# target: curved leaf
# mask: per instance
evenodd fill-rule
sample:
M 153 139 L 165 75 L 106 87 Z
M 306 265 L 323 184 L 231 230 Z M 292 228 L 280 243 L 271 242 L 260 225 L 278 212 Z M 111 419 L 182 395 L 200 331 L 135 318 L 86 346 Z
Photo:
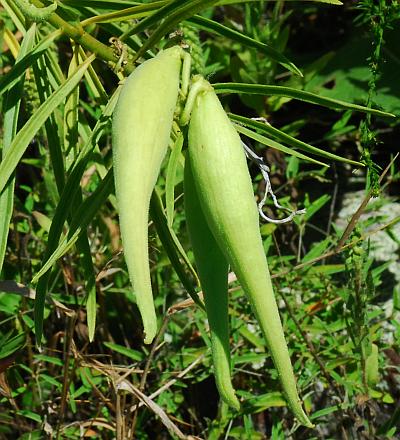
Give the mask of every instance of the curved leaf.
M 277 62 L 290 71 L 299 76 L 303 76 L 299 68 L 298 68 L 281 53 L 270 46 L 254 39 L 235 30 L 229 28 L 215 21 L 197 15 L 187 20 L 190 23 L 209 32 L 220 35 L 249 47 L 256 49 L 265 54 L 272 59 Z
M 217 83 L 212 84 L 217 94 L 226 93 L 236 93 L 278 96 L 283 96 L 334 109 L 345 110 L 352 110 L 372 114 L 383 117 L 396 118 L 396 115 L 375 109 L 362 106 L 323 96 L 309 92 L 293 88 L 281 86 L 255 84 L 233 83 Z
M 268 134 L 273 137 L 285 142 L 293 147 L 298 148 L 299 150 L 318 155 L 325 158 L 348 163 L 359 166 L 363 166 L 362 163 L 345 158 L 326 151 L 313 146 L 297 139 L 271 126 L 270 124 L 253 120 L 248 118 L 233 114 L 228 114 L 231 120 L 244 125 Z

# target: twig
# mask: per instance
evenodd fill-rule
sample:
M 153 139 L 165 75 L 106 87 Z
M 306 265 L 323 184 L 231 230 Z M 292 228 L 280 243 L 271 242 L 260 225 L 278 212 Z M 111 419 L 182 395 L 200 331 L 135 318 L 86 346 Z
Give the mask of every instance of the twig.
M 354 229 L 356 224 L 366 207 L 373 194 L 373 189 L 370 189 L 362 202 L 357 210 L 353 215 L 351 219 L 341 237 L 335 249 L 340 249 L 346 241 Z M 399 155 L 400 153 L 397 153 L 382 173 L 378 180 L 379 185 Z
M 93 389 L 94 394 L 113 412 L 116 413 L 117 411 L 116 407 L 113 404 L 111 400 L 106 398 L 106 397 L 98 388 L 93 382 L 90 377 L 85 371 L 86 370 L 82 369 L 82 372 L 86 379 Z M 93 366 L 89 364 L 87 364 L 91 367 Z
M 126 380 L 117 384 L 117 392 L 121 391 L 125 391 L 129 392 L 133 394 L 140 400 L 159 417 L 166 428 L 172 433 L 176 435 L 179 439 L 186 440 L 186 436 L 182 432 L 170 419 L 163 409 L 150 398 L 143 393 L 137 388 L 132 385 L 131 383 Z
M 163 323 L 152 345 L 151 350 L 148 356 L 141 379 L 139 386 L 139 390 L 142 391 L 144 390 L 148 374 L 150 370 L 150 366 L 153 359 L 159 343 L 160 339 L 166 328 L 168 324 L 171 315 L 167 313 L 164 318 Z M 135 410 L 132 420 L 130 435 L 130 439 L 133 439 L 137 420 L 137 413 Z
M 334 163 L 332 169 L 333 167 L 334 175 L 334 185 L 332 197 L 330 205 L 328 224 L 327 226 L 326 235 L 328 236 L 330 233 L 333 221 L 335 210 L 339 185 L 338 184 L 338 176 L 335 163 Z
M 172 379 L 166 383 L 162 386 L 156 391 L 149 396 L 150 399 L 153 399 L 160 395 L 160 394 L 168 389 L 177 381 L 182 378 L 190 371 L 199 363 L 202 361 L 205 356 L 203 353 L 202 355 L 197 358 L 187 367 L 179 373 Z M 142 402 L 130 408 L 130 412 L 136 411 L 137 408 L 139 408 L 145 404 Z

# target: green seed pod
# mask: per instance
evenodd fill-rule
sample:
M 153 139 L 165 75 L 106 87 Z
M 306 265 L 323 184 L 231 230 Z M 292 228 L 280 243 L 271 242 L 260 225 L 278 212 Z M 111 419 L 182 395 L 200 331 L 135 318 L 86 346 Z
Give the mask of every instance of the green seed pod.
M 220 248 L 231 265 L 249 300 L 262 330 L 281 382 L 288 404 L 301 424 L 309 427 L 313 426 L 302 408 L 277 306 L 259 228 L 259 217 L 245 155 L 240 138 L 221 105 L 211 85 L 200 76 L 196 81 L 201 82 L 203 91 L 198 94 L 194 104 L 189 129 L 189 152 L 193 176 L 202 209 L 210 229 Z
M 228 309 L 228 272 L 229 266 L 225 257 L 219 248 L 208 226 L 200 205 L 192 174 L 189 157 L 186 157 L 185 166 L 184 187 L 186 222 L 194 254 L 199 277 L 205 301 L 206 310 L 211 334 L 211 344 L 216 384 L 221 398 L 235 410 L 239 410 L 240 406 L 231 382 Z
M 119 213 L 121 234 L 125 258 L 129 274 L 143 322 L 145 336 L 144 343 L 151 343 L 157 333 L 157 324 L 152 292 L 148 259 L 148 216 L 150 199 L 158 176 L 163 159 L 167 151 L 179 89 L 182 49 L 176 46 L 159 53 L 156 57 L 143 63 L 128 77 L 122 88 L 113 116 L 112 134 L 115 187 Z

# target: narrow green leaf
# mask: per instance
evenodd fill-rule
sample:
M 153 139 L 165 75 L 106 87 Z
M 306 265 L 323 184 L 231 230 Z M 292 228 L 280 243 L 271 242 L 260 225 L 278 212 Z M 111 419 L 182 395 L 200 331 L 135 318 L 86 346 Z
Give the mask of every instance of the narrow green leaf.
M 67 170 L 74 161 L 77 155 L 78 141 L 78 116 L 79 96 L 80 92 L 79 87 L 75 87 L 68 96 L 65 102 L 63 116 L 64 114 L 64 153 L 66 164 Z M 79 46 L 73 43 L 72 45 L 73 51 L 72 57 L 68 69 L 68 79 L 72 76 L 78 67 L 79 63 L 78 54 L 79 50 Z
M 151 35 L 135 55 L 134 60 L 136 60 L 145 54 L 148 49 L 153 47 L 169 32 L 179 23 L 197 13 L 214 5 L 218 1 L 214 0 L 193 0 L 189 2 L 186 1 L 184 5 L 178 8 L 175 8 L 173 12 L 165 18 L 161 24 Z M 181 0 L 176 0 L 178 4 Z
M 87 235 L 81 234 L 77 241 L 77 249 L 81 256 L 81 264 L 83 273 L 86 295 L 86 306 L 89 341 L 92 342 L 94 337 L 96 322 L 96 276 L 92 258 L 91 251 Z M 76 187 L 74 192 L 75 196 L 71 198 L 73 199 L 72 207 L 73 211 L 70 210 L 69 215 L 69 219 L 71 216 L 71 212 L 74 212 L 82 203 L 82 189 L 78 182 L 76 182 Z M 64 191 L 63 194 L 67 194 Z
M 32 412 L 34 411 L 19 409 L 21 410 L 16 411 L 16 414 L 32 420 L 38 423 L 42 423 L 42 419 L 40 415 L 36 413 Z
M 88 329 L 89 341 L 92 342 L 94 338 L 96 323 L 96 278 L 89 244 L 87 235 L 82 234 L 78 239 L 77 246 L 82 255 L 81 262 L 85 281 L 86 299 L 86 308 Z
M 153 192 L 150 204 L 150 215 L 156 227 L 157 232 L 170 261 L 183 285 L 195 303 L 204 310 L 204 306 L 193 286 L 193 282 L 189 278 L 186 273 L 186 271 L 179 258 L 178 252 L 184 260 L 190 271 L 194 274 L 197 280 L 197 276 L 187 256 L 172 229 L 168 225 L 166 217 L 163 211 L 163 208 L 161 200 L 155 190 Z
M 142 4 L 107 13 L 99 15 L 95 15 L 81 22 L 81 26 L 87 26 L 90 24 L 96 23 L 115 22 L 115 21 L 119 22 L 141 18 L 149 15 L 155 10 L 160 10 L 167 3 L 169 3 L 164 0 L 159 1 L 155 1 L 151 3 L 147 4 Z M 138 25 L 129 31 L 131 33 L 126 35 L 126 39 L 130 34 L 131 35 L 140 31 L 135 30 Z M 138 24 L 142 25 L 143 20 Z M 162 13 L 160 18 L 163 18 Z M 144 29 L 147 27 L 145 25 Z
M 341 409 L 338 404 L 333 406 L 327 407 L 321 410 L 317 411 L 316 411 L 309 417 L 313 420 L 323 417 L 332 413 L 340 410 Z
M 59 358 L 52 356 L 41 354 L 35 354 L 34 357 L 35 360 L 37 360 L 55 365 L 59 366 L 63 366 L 64 365 L 63 361 Z
M 141 352 L 122 346 L 121 345 L 109 342 L 104 342 L 103 345 L 110 349 L 127 357 L 135 361 L 139 361 L 139 362 L 143 360 L 143 355 Z
M 0 96 L 14 85 L 31 65 L 45 52 L 55 39 L 59 37 L 62 33 L 62 30 L 57 30 L 43 38 L 37 45 L 23 56 L 11 69 L 7 74 L 0 77 Z
M 271 126 L 270 124 L 253 120 L 239 115 L 229 114 L 229 116 L 233 121 L 263 132 L 288 144 L 302 151 L 318 155 L 325 158 L 352 164 L 359 166 L 364 166 L 360 163 L 331 153 L 310 145 L 291 136 Z
M 46 66 L 49 71 L 49 79 L 54 85 L 54 90 L 64 83 L 66 78 L 62 69 L 60 65 L 60 61 L 55 51 L 53 50 L 47 50 L 43 55 L 46 61 Z M 46 33 L 41 31 L 40 35 L 46 38 Z
M 366 359 L 365 364 L 365 369 L 367 381 L 369 386 L 375 387 L 379 380 L 379 350 L 377 344 L 371 343 L 371 352 Z
M 281 407 L 286 406 L 286 402 L 281 392 L 271 392 L 265 394 L 252 397 L 245 401 L 246 408 L 249 408 L 250 413 L 257 413 L 265 410 L 272 407 Z
M 123 41 L 128 37 L 143 31 L 149 28 L 153 25 L 168 17 L 170 15 L 177 12 L 180 9 L 187 4 L 187 0 L 174 0 L 163 4 L 166 5 L 157 8 L 158 10 L 146 18 L 140 21 L 138 24 L 128 31 L 121 35 L 120 40 Z M 154 2 L 159 4 L 162 2 Z M 148 7 L 149 5 L 145 5 Z
M 32 283 L 37 282 L 53 265 L 61 257 L 75 244 L 82 231 L 84 231 L 99 209 L 113 190 L 113 172 L 110 170 L 90 197 L 84 200 L 75 213 L 67 236 L 62 239 L 58 246 L 32 280 Z M 34 312 L 35 322 L 35 328 L 37 344 L 40 345 L 42 336 L 44 307 L 46 292 L 47 280 L 43 288 L 36 290 L 36 295 Z
M 26 21 L 25 17 L 18 7 L 19 6 L 15 5 L 12 1 L 11 3 L 7 0 L 0 0 L 0 3 L 4 8 L 14 24 L 19 31 L 25 36 L 26 32 Z
M 197 15 L 187 20 L 190 23 L 209 32 L 219 35 L 240 43 L 248 47 L 254 48 L 263 53 L 296 75 L 303 76 L 299 68 L 298 68 L 281 53 L 276 50 L 272 47 L 264 43 L 258 41 L 235 30 L 229 28 L 215 21 Z
M 286 0 L 286 2 L 292 2 L 297 1 L 308 2 L 323 3 L 335 5 L 343 5 L 342 1 L 336 0 Z M 233 4 L 237 4 L 254 2 L 258 2 L 261 0 L 221 0 L 217 3 L 217 7 L 218 6 Z M 266 0 L 269 1 L 277 1 L 275 0 Z
M 25 77 L 23 74 L 12 89 L 8 91 L 3 103 L 4 107 L 3 141 L 2 154 L 3 158 L 11 146 L 12 140 L 16 135 L 21 99 L 23 91 Z M 15 179 L 12 177 L 7 183 L 4 189 L 0 194 L 0 273 L 1 273 L 5 255 L 8 236 L 9 228 L 13 207 L 13 200 Z M 22 42 L 20 50 L 17 58 L 17 62 L 27 54 L 32 48 L 35 40 L 36 26 L 34 23 L 26 34 Z
M 2 36 L 1 36 L 3 43 L 7 45 L 10 52 L 14 58 L 15 59 L 17 59 L 19 51 L 20 51 L 20 44 L 13 32 L 7 27 L 3 25 L 1 29 L 2 33 Z
M 85 75 L 86 82 L 89 88 L 93 94 L 93 96 L 99 99 L 101 103 L 106 104 L 108 101 L 108 96 L 105 90 L 101 81 L 92 65 L 90 65 Z M 79 45 L 79 64 L 81 64 L 88 59 L 82 47 Z
M 324 265 L 321 265 L 317 266 L 317 265 L 311 267 L 308 272 L 310 274 L 323 274 L 326 276 L 338 273 L 344 272 L 345 270 L 345 265 L 343 264 L 328 264 Z
M 113 189 L 113 174 L 111 169 L 93 193 L 86 199 L 82 203 L 77 210 L 72 220 L 70 228 L 67 235 L 61 240 L 58 246 L 45 263 L 40 270 L 36 273 L 31 282 L 34 284 L 51 268 L 53 264 L 67 252 L 76 242 L 80 234 L 89 224 L 101 206 L 105 201 Z
M 174 144 L 169 160 L 167 169 L 166 180 L 166 211 L 169 228 L 173 225 L 174 210 L 174 193 L 176 172 L 181 154 L 184 138 L 182 133 L 181 133 Z
M 228 93 L 237 93 L 263 95 L 280 96 L 287 97 L 322 106 L 338 110 L 352 110 L 372 114 L 383 117 L 396 118 L 396 115 L 375 109 L 362 106 L 327 97 L 321 96 L 317 94 L 289 87 L 269 85 L 234 83 L 215 83 L 213 86 L 217 94 Z
M 13 334 L 9 333 L 1 339 L 0 344 L 0 359 L 4 359 L 24 347 L 26 343 L 26 337 L 25 333 L 20 333 L 14 336 L 10 336 Z
M 312 217 L 315 213 L 316 213 L 331 199 L 331 195 L 325 194 L 314 200 L 309 204 L 306 204 L 306 212 L 304 215 L 303 219 L 308 222 Z
M 304 263 L 314 259 L 314 258 L 318 257 L 324 253 L 328 247 L 332 242 L 331 237 L 330 239 L 329 237 L 324 240 L 314 245 L 307 253 L 302 259 L 302 263 Z
M 129 6 L 137 5 L 143 2 L 136 2 L 128 0 L 64 0 L 63 3 L 69 6 L 79 8 L 87 8 L 92 7 L 101 10 L 114 10 L 118 11 Z M 165 3 L 171 0 L 165 0 L 164 3 Z
M 77 203 L 82 203 L 81 189 L 79 185 L 81 175 L 75 174 L 72 180 L 75 185 L 72 189 L 70 184 L 67 189 L 64 186 L 65 182 L 64 155 L 61 148 L 61 142 L 58 132 L 57 123 L 52 113 L 49 118 L 45 123 L 46 130 L 49 141 L 50 154 L 59 193 L 61 193 L 61 197 L 57 206 L 55 215 L 52 222 L 48 239 L 48 245 L 45 259 L 47 259 L 53 250 L 57 247 L 64 223 L 77 206 Z M 80 237 L 78 244 L 78 250 L 82 255 L 82 266 L 84 274 L 88 305 L 87 315 L 89 331 L 89 338 L 92 338 L 94 334 L 96 305 L 95 302 L 96 294 L 95 275 L 88 242 L 87 237 Z M 53 59 L 45 59 L 42 57 L 38 61 L 35 71 L 39 93 L 43 101 L 47 99 L 50 95 L 49 84 L 42 83 L 42 79 L 47 77 L 52 66 L 47 63 L 53 64 Z M 40 302 L 46 296 L 48 288 L 48 284 L 50 273 L 47 273 L 46 276 L 41 278 L 37 286 L 37 296 Z M 71 127 L 77 131 L 77 119 Z M 86 164 L 86 160 L 83 165 L 82 175 Z M 74 106 L 70 107 L 73 111 Z
M 255 140 L 260 143 L 267 146 L 283 152 L 287 154 L 292 155 L 301 159 L 323 166 L 329 167 L 329 165 L 309 157 L 303 154 L 298 152 L 264 136 L 242 126 L 237 124 L 233 124 L 238 132 L 245 135 L 250 138 Z
M 58 193 L 57 194 L 61 193 L 64 183 L 65 178 L 64 157 L 62 149 L 62 140 L 59 131 L 57 118 L 54 111 L 45 122 L 44 125 L 48 142 L 49 153 L 51 162 L 54 172 L 55 181 Z M 43 54 L 33 65 L 34 78 L 40 101 L 43 104 L 49 99 L 52 94 L 54 89 L 52 88 L 49 80 L 50 74 L 48 63 L 49 61 Z M 60 83 L 56 86 L 59 87 Z
M 102 135 L 104 131 L 109 125 L 111 116 L 119 96 L 120 88 L 118 88 L 105 108 L 103 114 L 97 122 L 84 147 L 80 152 L 76 161 L 70 172 L 54 214 L 49 233 L 45 261 L 54 253 L 58 246 L 64 225 L 67 220 L 73 200 L 77 197 L 78 192 L 80 189 L 80 182 L 92 152 L 96 145 L 98 140 Z M 37 280 L 41 277 L 36 277 Z
M 28 121 L 16 135 L 0 165 L 0 193 L 2 192 L 8 180 L 14 171 L 17 165 L 33 137 L 53 111 L 58 107 L 68 95 L 78 84 L 87 68 L 94 58 L 94 56 L 92 56 L 76 70 L 76 71 L 59 89 L 55 91 L 47 101 L 40 106 L 36 112 Z

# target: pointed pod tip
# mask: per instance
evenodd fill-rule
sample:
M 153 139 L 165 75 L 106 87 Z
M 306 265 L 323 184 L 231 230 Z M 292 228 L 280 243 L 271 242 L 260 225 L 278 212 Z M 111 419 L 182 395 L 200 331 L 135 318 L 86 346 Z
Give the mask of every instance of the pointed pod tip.
M 302 424 L 304 425 L 304 426 L 308 428 L 313 429 L 315 428 L 315 423 L 314 425 L 311 421 L 307 419 L 307 422 Z
M 152 343 L 155 337 L 155 332 L 146 332 L 145 330 L 144 335 L 144 344 L 148 345 Z
M 234 399 L 229 402 L 228 403 L 228 404 L 231 408 L 237 412 L 239 412 L 241 409 L 241 405 L 238 399 L 234 395 Z
M 230 409 L 236 412 L 240 412 L 241 409 L 241 405 L 236 395 L 235 395 L 233 390 L 230 391 L 232 392 L 223 392 L 219 391 L 222 402 L 226 404 Z
M 311 422 L 306 414 L 303 410 L 301 410 L 301 414 L 297 413 L 295 415 L 299 423 L 304 426 L 311 429 L 315 428 L 315 425 Z

